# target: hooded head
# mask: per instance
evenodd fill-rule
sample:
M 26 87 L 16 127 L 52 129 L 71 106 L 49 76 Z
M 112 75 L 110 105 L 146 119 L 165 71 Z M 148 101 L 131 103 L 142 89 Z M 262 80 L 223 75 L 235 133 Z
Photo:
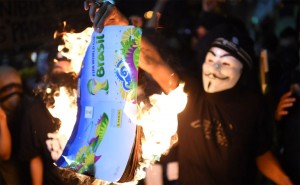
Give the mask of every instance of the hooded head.
M 255 58 L 254 53 L 253 43 L 249 36 L 244 33 L 242 33 L 233 27 L 229 25 L 223 25 L 222 27 L 218 27 L 218 30 L 214 31 L 215 37 L 207 51 L 205 59 L 202 68 L 203 85 L 206 92 L 211 93 L 223 91 L 234 87 L 241 84 L 245 86 L 248 82 L 250 71 L 253 71 Z

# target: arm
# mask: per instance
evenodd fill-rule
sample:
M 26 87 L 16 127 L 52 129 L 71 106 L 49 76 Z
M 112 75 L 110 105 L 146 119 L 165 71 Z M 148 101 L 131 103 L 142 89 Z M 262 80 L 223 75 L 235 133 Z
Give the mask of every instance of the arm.
M 178 85 L 180 80 L 178 76 L 172 68 L 166 64 L 164 60 L 163 60 L 155 47 L 151 44 L 149 42 L 146 38 L 142 38 L 141 50 L 140 55 L 140 60 L 139 67 L 143 69 L 145 71 L 152 76 L 152 77 L 160 86 L 164 91 L 165 93 L 169 93 L 171 90 L 175 89 Z
M 3 109 L 0 106 L 0 159 L 3 160 L 8 160 L 10 158 L 11 152 L 11 137 L 10 132 L 7 125 L 7 120 L 6 115 Z
M 37 156 L 33 158 L 32 158 L 30 162 L 30 172 L 32 181 L 32 185 L 42 185 L 43 181 L 43 165 L 42 161 L 41 156 Z
M 264 175 L 275 183 L 279 185 L 291 185 L 293 184 L 289 178 L 283 171 L 280 166 L 279 163 L 271 151 L 267 151 L 267 152 L 261 155 L 256 158 L 256 163 L 258 168 L 261 172 Z
M 293 105 L 296 100 L 295 98 L 291 97 L 292 96 L 292 92 L 290 91 L 286 93 L 280 98 L 279 104 L 278 102 L 277 108 L 275 112 L 275 119 L 276 121 L 280 121 L 282 118 L 284 116 L 288 114 L 288 111 L 286 109 L 293 106 Z

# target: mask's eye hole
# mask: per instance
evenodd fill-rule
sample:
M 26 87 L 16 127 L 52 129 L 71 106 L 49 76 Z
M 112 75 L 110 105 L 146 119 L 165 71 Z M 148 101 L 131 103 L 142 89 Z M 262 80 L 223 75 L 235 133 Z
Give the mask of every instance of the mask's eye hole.
M 226 62 L 222 62 L 222 65 L 225 66 L 230 66 L 230 63 Z

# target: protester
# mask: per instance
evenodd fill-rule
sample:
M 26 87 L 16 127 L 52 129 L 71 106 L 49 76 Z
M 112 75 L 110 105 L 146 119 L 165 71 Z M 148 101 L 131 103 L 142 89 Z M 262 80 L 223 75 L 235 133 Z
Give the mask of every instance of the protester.
M 202 64 L 202 80 L 191 78 L 185 75 L 176 74 L 170 66 L 166 64 L 157 49 L 143 36 L 139 67 L 151 75 L 166 93 L 177 87 L 180 79 L 185 82 L 185 90 L 188 95 L 188 102 L 186 108 L 179 116 L 178 135 L 179 139 L 178 143 L 179 179 L 182 184 L 255 184 L 256 167 L 267 177 L 277 184 L 293 184 L 282 170 L 277 161 L 270 151 L 272 138 L 264 101 L 262 94 L 257 90 L 256 71 L 257 62 L 254 54 L 252 41 L 247 35 L 243 34 L 232 25 L 228 25 L 220 29 L 215 40 L 211 43 L 204 62 L 198 61 Z M 85 0 L 85 9 L 89 10 L 91 20 L 96 31 L 101 32 L 104 26 L 114 24 L 127 25 L 128 21 L 118 10 L 115 6 L 107 2 L 99 8 L 90 0 Z
M 276 121 L 279 123 L 278 128 L 280 145 L 279 156 L 280 161 L 284 169 L 291 179 L 295 184 L 300 184 L 300 161 L 299 157 L 300 153 L 300 142 L 299 144 L 300 139 L 299 135 L 300 129 L 299 125 L 300 121 L 299 112 L 300 105 L 299 101 L 300 93 L 300 88 L 299 84 L 295 84 L 295 92 L 289 91 L 283 95 L 278 105 L 275 115 Z
M 1 112 L 4 111 L 4 114 L 1 114 L 1 120 L 0 118 L 1 126 L 1 134 L 5 129 L 5 120 L 6 118 L 8 128 L 11 139 L 11 144 L 9 144 L 8 135 L 4 141 L 6 143 L 6 147 L 3 145 L 1 145 L 1 150 L 5 149 L 12 152 L 6 153 L 5 160 L 0 160 L 0 172 L 7 184 L 24 184 L 28 182 L 28 167 L 27 163 L 20 162 L 17 157 L 20 145 L 19 138 L 20 133 L 21 129 L 21 118 L 23 114 L 24 109 L 30 101 L 27 96 L 23 93 L 22 82 L 21 78 L 18 72 L 15 68 L 8 66 L 0 66 L 0 102 Z
M 300 184 L 300 157 L 299 159 L 300 151 L 300 132 L 299 103 L 300 89 L 299 87 L 300 83 L 299 44 L 297 27 L 295 28 L 288 26 L 279 33 L 278 44 L 276 50 L 273 55 L 273 60 L 269 61 L 269 66 L 268 81 L 269 91 L 265 94 L 270 97 L 270 105 L 272 105 L 272 112 L 275 112 L 274 119 L 274 124 L 276 127 L 276 134 L 274 138 L 277 143 L 274 148 L 274 150 L 279 157 L 280 162 L 283 168 L 291 179 L 296 184 Z
M 286 83 L 282 84 L 280 90 L 285 91 L 278 102 L 275 112 L 275 122 L 277 126 L 278 140 L 278 146 L 277 150 L 279 157 L 281 163 L 283 168 L 295 184 L 300 184 L 300 157 L 299 159 L 300 151 L 300 113 L 299 115 L 300 107 L 300 102 L 299 104 L 300 96 L 300 75 L 299 60 L 298 63 L 298 67 L 293 70 L 290 70 L 290 73 L 285 78 Z

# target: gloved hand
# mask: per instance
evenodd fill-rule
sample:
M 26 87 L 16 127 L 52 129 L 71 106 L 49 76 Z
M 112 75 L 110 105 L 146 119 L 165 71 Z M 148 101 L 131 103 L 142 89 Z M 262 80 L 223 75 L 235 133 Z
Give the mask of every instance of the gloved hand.
M 117 9 L 115 5 L 111 4 L 110 2 L 100 3 L 95 3 L 95 0 L 85 0 L 84 3 L 84 8 L 86 11 L 89 10 L 89 13 L 90 19 L 93 24 L 93 28 L 98 32 L 102 32 L 104 26 L 111 25 L 125 25 L 125 26 L 129 24 L 129 22 L 125 16 L 123 16 L 121 12 Z

